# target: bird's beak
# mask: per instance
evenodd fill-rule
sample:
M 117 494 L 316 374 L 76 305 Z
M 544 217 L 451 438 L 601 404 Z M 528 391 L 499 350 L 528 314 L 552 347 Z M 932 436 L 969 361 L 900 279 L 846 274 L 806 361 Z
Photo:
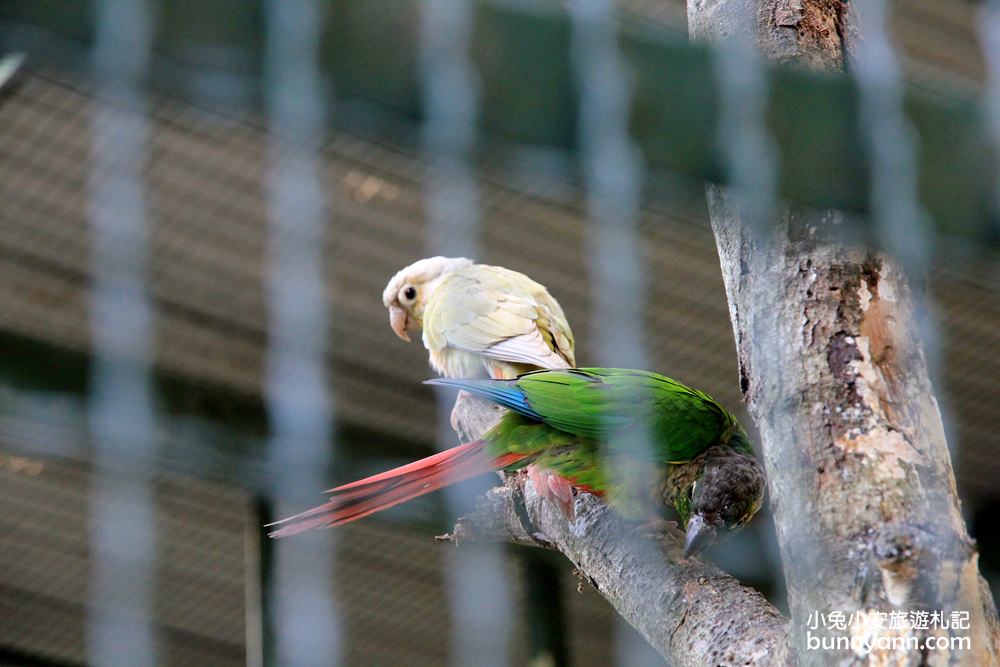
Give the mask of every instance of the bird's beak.
M 406 312 L 400 306 L 389 306 L 389 317 L 390 325 L 394 333 L 401 339 L 407 342 L 411 341 L 410 337 L 407 331 L 408 323 L 408 317 Z
M 698 554 L 713 541 L 716 532 L 715 528 L 706 522 L 703 516 L 698 513 L 690 517 L 687 525 L 684 549 L 684 554 L 685 558 Z

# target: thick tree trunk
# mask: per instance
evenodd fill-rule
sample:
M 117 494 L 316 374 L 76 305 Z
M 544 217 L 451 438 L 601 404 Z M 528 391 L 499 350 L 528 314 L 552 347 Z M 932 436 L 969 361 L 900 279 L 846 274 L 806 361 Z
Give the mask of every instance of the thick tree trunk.
M 894 263 L 884 256 L 835 242 L 830 231 L 840 220 L 837 214 L 780 210 L 766 237 L 752 242 L 730 191 L 709 185 L 708 198 L 738 348 L 741 386 L 761 436 L 792 614 L 791 641 L 797 660 L 804 664 L 997 664 L 999 648 L 995 605 L 978 570 L 976 550 L 963 522 L 939 410 L 931 388 L 908 282 Z M 841 69 L 854 30 L 841 0 L 688 0 L 689 30 L 693 38 L 718 40 L 742 31 L 769 57 L 814 68 Z M 812 638 L 874 639 L 876 646 L 868 653 L 858 645 L 818 650 Z M 921 648 L 931 636 L 968 638 L 972 648 Z M 932 612 L 968 620 L 968 628 L 942 629 Z M 912 612 L 929 612 L 930 629 L 908 628 L 897 619 L 918 619 Z M 830 623 L 830 613 L 845 615 L 846 629 Z M 890 644 L 891 638 L 911 638 L 914 643 Z

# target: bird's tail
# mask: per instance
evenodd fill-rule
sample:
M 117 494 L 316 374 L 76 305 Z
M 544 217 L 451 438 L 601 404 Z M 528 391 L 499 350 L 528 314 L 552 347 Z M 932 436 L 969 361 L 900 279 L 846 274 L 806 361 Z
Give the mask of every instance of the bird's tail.
M 486 450 L 487 444 L 484 440 L 476 440 L 444 451 L 406 465 L 357 481 L 328 490 L 332 497 L 324 504 L 268 525 L 280 527 L 268 534 L 273 538 L 290 536 L 314 528 L 331 527 L 351 522 L 455 483 L 492 471 L 507 467 L 526 457 L 526 454 L 507 454 L 493 458 Z

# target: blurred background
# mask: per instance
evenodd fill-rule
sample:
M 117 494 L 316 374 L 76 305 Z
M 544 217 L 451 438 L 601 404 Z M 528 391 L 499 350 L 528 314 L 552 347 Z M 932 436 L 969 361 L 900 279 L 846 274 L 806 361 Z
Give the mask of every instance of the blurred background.
M 686 8 L 680 0 L 557 3 L 541 0 L 448 2 L 165 0 L 154 2 L 3 0 L 0 11 L 0 78 L 22 66 L 0 89 L 0 665 L 170 664 L 521 665 L 659 664 L 595 591 L 579 583 L 565 558 L 508 547 L 452 549 L 433 542 L 463 508 L 437 494 L 316 538 L 277 548 L 263 536 L 262 523 L 318 501 L 322 488 L 429 454 L 443 431 L 434 394 L 419 382 L 431 375 L 422 346 L 403 344 L 389 329 L 380 291 L 397 269 L 431 253 L 467 254 L 526 273 L 549 288 L 575 328 L 580 363 L 644 364 L 706 391 L 735 410 L 741 406 L 732 331 L 701 182 L 683 160 L 644 159 L 627 138 L 629 97 L 642 80 L 640 68 L 664 54 L 678 84 L 665 95 L 695 95 L 700 89 L 682 74 L 704 51 L 686 45 Z M 994 235 L 935 232 L 929 239 L 924 297 L 935 322 L 929 355 L 954 454 L 959 488 L 987 578 L 1000 586 L 1000 260 Z M 982 4 L 965 0 L 894 0 L 887 27 L 904 79 L 948 107 L 977 99 L 990 83 Z M 707 556 L 785 609 L 780 568 L 769 516 L 764 512 L 748 529 Z M 600 323 L 633 312 L 637 326 L 625 350 L 609 347 Z M 602 224 L 626 240 L 608 264 L 591 252 Z M 691 127 L 675 127 L 676 141 L 705 129 L 698 99 L 689 99 Z M 604 299 L 608 285 L 624 286 L 634 298 Z

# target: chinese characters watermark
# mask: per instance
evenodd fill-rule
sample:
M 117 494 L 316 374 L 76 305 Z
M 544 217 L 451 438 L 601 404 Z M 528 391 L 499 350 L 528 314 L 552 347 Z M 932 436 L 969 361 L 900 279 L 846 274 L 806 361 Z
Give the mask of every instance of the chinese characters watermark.
M 859 656 L 866 656 L 874 651 L 921 650 L 971 650 L 971 637 L 960 633 L 971 629 L 971 620 L 969 611 L 892 610 L 887 612 L 873 609 L 855 611 L 847 614 L 842 611 L 812 612 L 806 621 L 806 649 L 811 650 L 850 650 Z

